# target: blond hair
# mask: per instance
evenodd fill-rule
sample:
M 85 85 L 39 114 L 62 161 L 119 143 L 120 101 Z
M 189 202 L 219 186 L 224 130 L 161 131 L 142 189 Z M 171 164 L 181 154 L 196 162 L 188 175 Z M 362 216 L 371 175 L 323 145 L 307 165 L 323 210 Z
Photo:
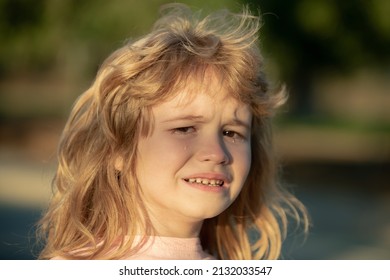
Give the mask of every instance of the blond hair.
M 149 34 L 115 51 L 102 65 L 93 84 L 76 102 L 63 132 L 59 147 L 57 171 L 53 182 L 56 190 L 50 205 L 41 222 L 41 231 L 45 238 L 45 246 L 40 258 L 61 257 L 79 259 L 118 259 L 135 253 L 143 244 L 133 244 L 135 234 L 141 230 L 146 236 L 153 235 L 153 229 L 144 206 L 135 174 L 137 158 L 137 138 L 147 134 L 153 124 L 149 114 L 150 108 L 175 94 L 192 79 L 201 79 L 210 68 L 219 78 L 221 83 L 234 97 L 250 106 L 253 116 L 251 147 L 252 151 L 252 162 L 248 178 L 238 197 L 229 208 L 219 215 L 204 221 L 200 235 L 203 248 L 220 259 L 275 259 L 279 257 L 289 215 L 307 222 L 307 216 L 303 205 L 292 195 L 280 187 L 277 181 L 277 167 L 272 145 L 271 122 L 274 110 L 285 100 L 283 92 L 272 94 L 265 78 L 263 60 L 259 50 L 258 34 L 261 24 L 259 18 L 252 15 L 246 7 L 239 15 L 223 10 L 205 17 L 192 12 L 187 6 L 178 5 L 168 5 Z M 128 159 L 124 164 L 122 173 L 115 169 L 115 161 L 119 156 Z M 257 240 L 251 241 L 249 235 L 252 229 L 260 235 Z

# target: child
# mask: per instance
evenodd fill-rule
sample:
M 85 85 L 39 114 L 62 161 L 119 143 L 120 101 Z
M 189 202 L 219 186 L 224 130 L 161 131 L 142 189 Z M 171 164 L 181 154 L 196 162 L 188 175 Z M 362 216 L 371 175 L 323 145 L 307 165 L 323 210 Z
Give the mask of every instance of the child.
M 54 184 L 57 190 L 42 221 L 41 228 L 46 238 L 46 245 L 40 257 L 47 259 L 275 259 L 279 257 L 289 215 L 299 218 L 301 212 L 305 225 L 308 220 L 303 205 L 290 194 L 278 186 L 276 178 L 277 169 L 271 142 L 271 120 L 274 109 L 285 100 L 283 93 L 271 95 L 263 73 L 264 67 L 258 44 L 259 19 L 245 9 L 240 15 L 222 11 L 202 18 L 183 5 L 166 6 L 163 16 L 156 23 L 151 33 L 117 50 L 103 64 L 93 84 L 76 102 L 64 130 L 59 148 L 59 162 Z M 253 232 L 257 232 L 258 240 L 252 240 Z

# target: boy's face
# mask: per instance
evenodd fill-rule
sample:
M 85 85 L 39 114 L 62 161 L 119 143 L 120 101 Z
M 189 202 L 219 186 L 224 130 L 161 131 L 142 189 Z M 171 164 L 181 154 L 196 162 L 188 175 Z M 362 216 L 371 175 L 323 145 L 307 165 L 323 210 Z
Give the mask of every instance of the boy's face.
M 200 92 L 194 97 L 186 101 L 186 90 L 170 100 L 151 107 L 154 120 L 154 128 L 150 135 L 139 139 L 138 149 L 137 175 L 144 197 L 145 203 L 152 220 L 162 224 L 169 223 L 185 224 L 190 223 L 199 225 L 199 229 L 204 219 L 216 216 L 225 210 L 233 202 L 240 192 L 249 172 L 251 161 L 251 145 L 250 140 L 252 115 L 247 105 L 238 102 L 223 92 L 210 95 L 204 92 Z

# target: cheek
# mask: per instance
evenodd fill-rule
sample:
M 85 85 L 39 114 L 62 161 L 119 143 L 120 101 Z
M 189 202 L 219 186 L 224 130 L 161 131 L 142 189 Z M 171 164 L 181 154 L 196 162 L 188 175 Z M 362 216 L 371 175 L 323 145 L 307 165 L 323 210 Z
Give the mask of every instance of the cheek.
M 242 181 L 245 181 L 249 172 L 251 165 L 251 149 L 250 145 L 245 145 L 245 146 L 235 150 L 233 156 L 233 162 L 237 163 L 235 164 L 237 175 L 239 175 L 242 179 Z
M 164 137 L 151 137 L 153 138 L 144 139 L 139 147 L 139 154 L 140 158 L 144 165 L 149 166 L 149 168 L 155 168 L 154 172 L 164 171 L 171 167 L 175 168 L 187 159 L 190 148 L 189 143 L 177 141 L 173 141 Z

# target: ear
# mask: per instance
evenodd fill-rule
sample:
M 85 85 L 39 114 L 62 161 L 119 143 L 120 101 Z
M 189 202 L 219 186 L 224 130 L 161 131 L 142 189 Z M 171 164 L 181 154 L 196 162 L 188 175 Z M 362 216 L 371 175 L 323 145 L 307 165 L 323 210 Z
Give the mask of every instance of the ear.
M 115 170 L 120 171 L 124 170 L 123 169 L 123 157 L 121 156 L 117 156 L 114 163 Z

